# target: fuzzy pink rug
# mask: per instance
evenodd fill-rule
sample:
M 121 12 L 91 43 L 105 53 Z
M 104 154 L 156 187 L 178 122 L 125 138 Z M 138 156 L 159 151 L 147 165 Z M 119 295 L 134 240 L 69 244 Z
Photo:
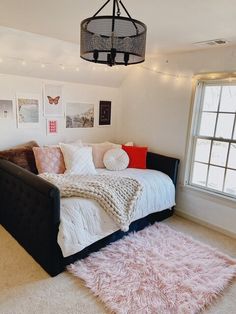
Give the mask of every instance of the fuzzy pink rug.
M 236 275 L 236 261 L 214 249 L 170 228 L 161 222 L 136 233 L 130 235 L 112 244 L 82 260 L 68 267 L 70 272 L 84 280 L 86 285 L 94 292 L 112 313 L 133 314 L 187 314 L 198 313 L 212 302 L 233 279 Z

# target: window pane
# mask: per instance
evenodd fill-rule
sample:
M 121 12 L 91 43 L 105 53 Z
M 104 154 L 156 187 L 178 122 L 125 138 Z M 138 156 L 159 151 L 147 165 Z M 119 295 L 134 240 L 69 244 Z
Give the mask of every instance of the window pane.
M 213 141 L 212 151 L 211 155 L 211 159 L 210 163 L 213 164 L 221 166 L 225 166 L 226 165 L 226 161 L 228 150 L 228 148 L 229 144 L 227 143 L 222 142 L 218 141 Z
M 209 157 L 211 142 L 210 140 L 197 139 L 196 145 L 195 156 L 195 161 L 205 162 L 208 163 L 209 161 Z
M 234 117 L 236 115 L 232 114 L 219 114 L 218 120 L 216 133 L 216 137 L 227 138 L 231 138 L 233 129 Z
M 214 134 L 215 125 L 216 121 L 216 113 L 202 113 L 202 116 L 201 121 L 199 134 L 203 136 L 213 136 Z
M 205 89 L 204 99 L 203 104 L 203 111 L 217 111 L 219 102 L 219 99 L 221 87 L 219 86 L 207 86 Z
M 226 177 L 224 192 L 234 195 L 236 195 L 236 171 L 232 170 L 227 170 Z
M 228 163 L 228 167 L 233 168 L 235 168 L 236 170 L 236 144 L 231 144 L 230 149 L 230 151 Z
M 236 140 L 236 125 L 235 127 L 234 134 L 233 138 Z
M 225 170 L 224 168 L 214 167 L 216 166 L 210 166 L 209 171 L 208 183 L 207 185 L 209 188 L 217 190 L 222 191 L 223 187 L 224 174 Z
M 222 90 L 221 102 L 220 107 L 220 111 L 227 112 L 235 112 L 236 110 L 236 86 L 224 86 Z
M 195 162 L 194 165 L 192 180 L 192 183 L 199 185 L 205 186 L 206 184 L 207 172 L 208 166 L 204 164 L 202 164 Z

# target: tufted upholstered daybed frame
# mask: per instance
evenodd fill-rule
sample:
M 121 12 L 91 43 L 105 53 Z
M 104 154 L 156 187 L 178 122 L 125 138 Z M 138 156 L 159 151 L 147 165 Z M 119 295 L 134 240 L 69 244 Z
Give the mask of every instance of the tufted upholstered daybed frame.
M 60 220 L 60 191 L 53 185 L 34 174 L 6 160 L 0 159 L 0 223 L 51 276 L 55 276 L 64 270 L 67 265 L 79 259 L 86 257 L 90 253 L 98 250 L 111 242 L 121 238 L 127 233 L 120 231 L 120 230 L 93 244 L 78 253 L 68 257 L 64 258 L 57 242 L 57 237 Z M 179 160 L 174 158 L 148 152 L 147 159 L 147 168 L 161 171 L 167 174 L 176 185 Z M 160 221 L 172 215 L 174 208 L 152 214 L 148 216 L 133 222 L 130 226 L 129 231 L 140 230 L 149 224 L 156 221 Z

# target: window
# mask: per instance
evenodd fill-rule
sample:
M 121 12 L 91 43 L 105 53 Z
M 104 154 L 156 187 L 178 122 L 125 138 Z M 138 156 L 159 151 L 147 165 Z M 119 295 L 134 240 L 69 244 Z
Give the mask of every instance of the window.
M 189 172 L 187 182 L 188 184 L 202 189 L 212 191 L 224 195 L 236 198 L 236 83 L 224 83 L 226 82 L 210 83 L 199 83 L 195 97 L 195 106 L 191 139 L 191 152 Z

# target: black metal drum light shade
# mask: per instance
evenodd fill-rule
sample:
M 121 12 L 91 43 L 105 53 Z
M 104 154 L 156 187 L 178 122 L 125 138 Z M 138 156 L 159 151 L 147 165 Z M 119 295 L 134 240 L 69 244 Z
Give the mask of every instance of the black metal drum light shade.
M 81 39 L 80 43 L 81 57 L 82 58 L 88 61 L 103 64 L 108 64 L 109 66 L 118 65 L 127 65 L 140 63 L 145 60 L 146 36 L 147 29 L 145 24 L 130 17 L 121 17 L 120 15 L 116 16 L 113 10 L 113 16 L 95 16 L 86 19 L 81 22 Z

